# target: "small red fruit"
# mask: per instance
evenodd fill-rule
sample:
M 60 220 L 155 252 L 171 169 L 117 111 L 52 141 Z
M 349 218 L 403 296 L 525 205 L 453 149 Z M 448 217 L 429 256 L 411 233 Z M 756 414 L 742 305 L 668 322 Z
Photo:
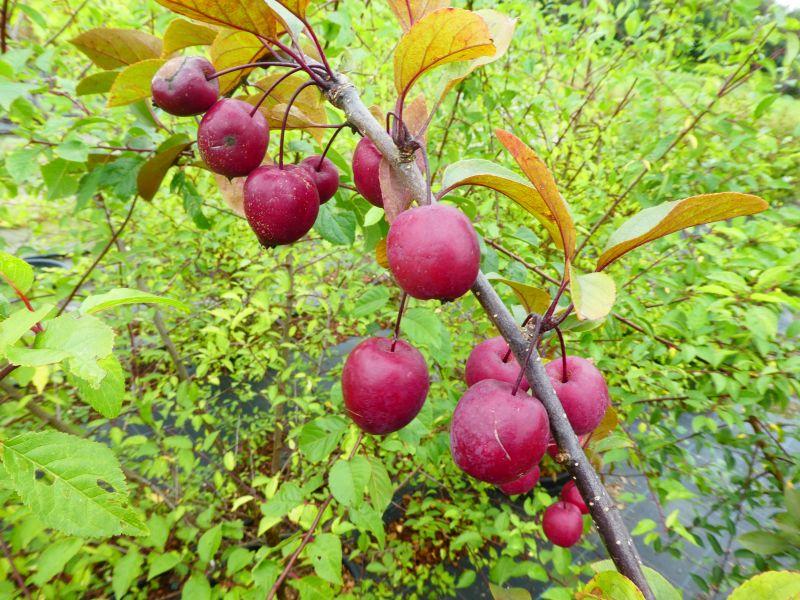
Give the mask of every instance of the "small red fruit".
M 468 389 L 456 406 L 451 423 L 450 440 L 451 451 L 455 464 L 472 477 L 493 484 L 504 484 L 518 479 L 533 469 L 543 456 L 549 436 L 549 425 L 546 412 L 540 401 L 519 390 L 516 395 L 512 394 L 513 386 L 509 383 L 493 380 L 482 380 Z
M 201 156 L 208 167 L 213 171 L 229 178 L 247 175 L 260 165 L 265 155 L 269 137 L 269 128 L 265 117 L 258 110 L 251 116 L 253 106 L 241 100 L 224 98 L 215 104 L 204 116 L 198 128 L 198 146 Z
M 606 383 L 600 371 L 589 361 L 583 358 L 575 356 L 566 356 L 566 375 L 565 377 L 561 358 L 548 363 L 545 368 L 555 391 L 574 430 L 577 435 L 582 435 L 590 433 L 599 425 L 610 403 L 609 394 Z
M 580 510 L 581 514 L 589 514 L 589 510 L 583 498 L 574 481 L 570 481 L 563 486 L 560 496 L 560 498 L 564 501 L 574 505 Z
M 392 340 L 381 338 L 368 338 L 357 345 L 348 356 L 342 374 L 342 389 L 345 407 L 352 420 L 365 432 L 378 435 L 384 435 L 401 429 L 414 419 L 423 406 L 429 387 L 429 374 L 424 358 L 418 350 L 403 340 L 398 340 L 392 350 Z
M 215 78 L 208 81 L 207 77 L 215 73 L 214 66 L 206 59 L 199 57 L 177 57 L 169 60 L 160 67 L 152 79 L 151 84 L 151 91 L 155 104 L 168 113 L 179 116 L 188 116 L 202 114 L 214 105 L 219 95 L 219 81 Z
M 561 547 L 571 547 L 579 541 L 583 531 L 583 521 L 580 510 L 571 503 L 560 501 L 549 506 L 545 511 L 542 520 L 542 524 L 545 535 L 550 542 Z
M 493 379 L 510 383 L 515 383 L 520 371 L 520 365 L 513 355 L 508 353 L 509 347 L 501 335 L 484 341 L 477 345 L 470 354 L 467 360 L 465 368 L 465 379 L 468 386 L 473 385 L 479 381 L 486 379 Z M 529 386 L 524 376 L 520 387 L 524 392 Z M 503 360 L 508 356 L 508 360 Z
M 527 493 L 533 489 L 538 481 L 540 476 L 540 469 L 538 465 L 530 471 L 518 479 L 508 483 L 500 485 L 499 488 L 502 492 L 509 496 Z
M 383 197 L 380 185 L 379 170 L 382 154 L 368 137 L 363 137 L 358 143 L 354 152 L 352 164 L 354 184 L 358 192 L 372 204 L 378 207 L 383 207 Z
M 320 204 L 324 204 L 334 196 L 338 189 L 339 185 L 339 173 L 333 162 L 326 157 L 320 162 L 321 155 L 312 155 L 302 160 L 299 165 L 307 169 L 315 183 L 319 196 Z
M 475 281 L 480 267 L 480 251 L 476 232 L 468 218 L 456 208 L 442 204 L 433 204 L 409 209 L 400 214 L 391 225 L 387 238 L 387 256 L 391 271 L 401 288 L 416 299 L 427 299 L 453 300 L 466 293 Z
M 244 212 L 248 222 L 263 246 L 268 247 L 291 243 L 303 237 L 313 226 L 319 210 L 319 201 L 316 187 L 306 169 L 293 165 L 288 165 L 283 168 L 272 165 L 267 165 L 255 169 L 247 178 L 244 185 Z

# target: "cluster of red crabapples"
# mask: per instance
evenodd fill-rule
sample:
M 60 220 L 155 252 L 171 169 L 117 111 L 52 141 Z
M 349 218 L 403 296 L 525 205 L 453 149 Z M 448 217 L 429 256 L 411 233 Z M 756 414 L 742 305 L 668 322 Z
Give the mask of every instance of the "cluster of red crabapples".
M 312 228 L 321 204 L 331 199 L 339 187 L 339 172 L 324 155 L 313 155 L 294 165 L 273 165 L 262 165 L 269 140 L 269 125 L 257 107 L 238 99 L 220 97 L 218 80 L 212 63 L 200 57 L 180 57 L 165 62 L 151 81 L 154 103 L 170 114 L 186 116 L 203 114 L 196 137 L 200 154 L 210 170 L 229 178 L 244 177 L 244 213 L 262 246 L 271 247 L 297 241 Z M 539 480 L 539 464 L 546 452 L 555 455 L 547 413 L 539 400 L 530 394 L 519 365 L 501 336 L 477 344 L 465 364 L 466 391 L 457 403 L 451 423 L 450 442 L 454 463 L 469 476 L 494 485 L 508 495 L 527 494 Z M 440 203 L 406 209 L 391 224 L 386 242 L 387 258 L 392 275 L 405 294 L 420 300 L 452 301 L 467 293 L 479 273 L 480 253 L 477 233 L 468 218 L 456 208 Z M 360 342 L 347 357 L 342 374 L 342 390 L 347 413 L 364 432 L 383 436 L 406 426 L 418 415 L 426 399 L 430 383 L 428 368 L 420 351 L 395 335 L 393 339 L 373 337 Z M 546 365 L 546 371 L 574 431 L 579 436 L 590 434 L 600 423 L 610 402 L 604 377 L 591 362 L 576 356 L 564 356 Z M 567 548 L 580 540 L 587 507 L 573 481 L 563 487 L 560 500 L 544 510 L 542 527 L 550 542 Z M 357 191 L 376 207 L 384 206 L 379 177 L 380 152 L 368 138 L 360 139 L 353 156 L 353 178 Z

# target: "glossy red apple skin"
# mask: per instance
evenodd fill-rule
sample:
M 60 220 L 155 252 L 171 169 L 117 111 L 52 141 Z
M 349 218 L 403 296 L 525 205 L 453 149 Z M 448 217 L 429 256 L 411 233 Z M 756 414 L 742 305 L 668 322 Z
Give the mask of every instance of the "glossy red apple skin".
M 589 514 L 589 510 L 583 498 L 574 481 L 570 481 L 563 486 L 560 496 L 561 500 L 572 504 L 578 508 L 582 514 Z
M 547 450 L 547 454 L 555 459 L 560 451 L 555 441 L 551 434 L 551 438 L 548 444 Z M 583 447 L 589 435 L 582 435 L 578 437 L 579 444 Z
M 217 77 L 207 81 L 206 77 L 215 74 L 214 66 L 206 59 L 199 57 L 177 57 L 169 60 L 160 67 L 151 81 L 151 91 L 155 104 L 163 110 L 173 115 L 182 116 L 198 115 L 204 113 L 216 103 L 219 96 L 219 83 Z
M 580 510 L 574 505 L 563 501 L 559 501 L 549 506 L 545 511 L 542 518 L 542 525 L 545 535 L 550 542 L 556 545 L 567 548 L 575 545 L 581 538 L 583 531 L 583 521 Z
M 546 412 L 540 401 L 521 391 L 513 396 L 511 384 L 494 380 L 482 380 L 468 389 L 458 402 L 452 418 L 450 433 L 451 454 L 457 466 L 474 478 L 497 485 L 509 483 L 530 472 L 543 456 L 549 436 L 549 425 Z
M 401 213 L 391 224 L 387 238 L 387 256 L 391 271 L 401 288 L 414 298 L 421 299 L 438 299 L 444 301 L 454 300 L 467 292 L 475 281 L 480 267 L 480 252 L 477 234 L 468 218 L 456 208 L 441 203 L 412 208 Z
M 236 99 L 222 98 L 204 115 L 198 128 L 198 148 L 205 163 L 212 171 L 230 178 L 248 175 L 260 165 L 265 155 L 269 137 L 269 128 L 265 117 L 258 110 L 250 117 L 253 106 L 243 101 Z
M 609 392 L 603 374 L 589 361 L 579 356 L 567 356 L 566 382 L 562 381 L 563 368 L 561 357 L 547 364 L 545 368 L 556 393 L 577 436 L 590 433 L 598 426 L 610 404 Z
M 520 372 L 519 364 L 513 354 L 509 355 L 508 362 L 503 360 L 508 353 L 509 347 L 501 335 L 484 341 L 473 348 L 467 360 L 465 368 L 465 379 L 468 386 L 473 385 L 479 381 L 486 379 L 493 379 L 514 384 Z M 524 391 L 529 388 L 527 380 L 523 377 L 520 388 Z
M 282 169 L 275 165 L 265 165 L 254 170 L 245 181 L 243 193 L 244 199 L 243 207 L 246 218 L 262 245 L 269 247 L 291 243 L 301 238 L 312 228 L 319 210 L 319 200 L 315 184 L 306 169 L 293 165 L 287 165 Z
M 302 160 L 299 165 L 307 169 L 315 182 L 319 196 L 320 204 L 324 204 L 332 198 L 339 188 L 340 178 L 338 170 L 334 164 L 327 157 L 323 158 L 320 165 L 320 155 L 312 155 Z
M 378 207 L 383 207 L 383 197 L 380 185 L 379 170 L 382 155 L 370 139 L 363 137 L 358 143 L 354 152 L 352 163 L 354 184 L 358 192 L 370 203 Z
M 401 429 L 413 420 L 422 408 L 429 388 L 429 373 L 424 358 L 418 350 L 403 340 L 398 340 L 392 352 L 392 340 L 383 338 L 368 338 L 357 345 L 348 356 L 342 374 L 342 389 L 345 407 L 350 418 L 365 432 L 377 435 L 384 435 Z
M 529 493 L 536 485 L 540 477 L 540 469 L 537 464 L 533 469 L 518 479 L 505 484 L 500 485 L 499 488 L 503 493 L 509 496 Z

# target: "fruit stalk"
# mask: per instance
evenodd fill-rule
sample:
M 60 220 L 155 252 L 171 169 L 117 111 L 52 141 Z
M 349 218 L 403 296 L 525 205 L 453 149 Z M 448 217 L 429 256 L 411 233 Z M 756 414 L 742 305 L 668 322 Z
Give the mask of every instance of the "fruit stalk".
M 620 573 L 629 578 L 641 591 L 647 600 L 655 598 L 644 576 L 638 552 L 617 508 L 585 455 L 547 376 L 539 354 L 535 353 L 525 367 L 525 376 L 535 396 L 540 399 L 548 414 L 551 430 L 557 444 L 570 458 L 563 464 L 575 481 L 584 498 L 589 499 L 590 512 L 609 555 Z M 345 113 L 348 122 L 371 140 L 389 163 L 400 183 L 406 187 L 420 204 L 429 204 L 431 200 L 424 177 L 412 158 L 404 158 L 390 136 L 362 102 L 356 89 L 343 75 L 335 74 L 332 85 L 327 88 L 326 95 L 330 102 Z M 521 365 L 525 360 L 528 348 L 528 342 L 509 311 L 481 271 L 471 290 L 508 344 Z

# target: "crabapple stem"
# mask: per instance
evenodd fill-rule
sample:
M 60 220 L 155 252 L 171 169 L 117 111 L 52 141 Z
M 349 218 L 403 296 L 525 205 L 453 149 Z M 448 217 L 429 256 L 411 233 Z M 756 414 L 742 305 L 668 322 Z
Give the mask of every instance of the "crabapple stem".
M 323 162 L 329 150 L 332 146 L 333 142 L 337 136 L 348 124 L 345 122 L 338 126 L 336 130 L 328 141 L 321 155 L 315 170 L 319 171 L 322 167 Z
M 307 19 L 303 18 L 302 21 L 308 33 L 316 48 L 319 53 L 323 63 L 328 75 L 332 78 L 333 74 L 332 70 L 328 62 L 325 52 L 320 43 L 316 34 Z
M 280 77 L 263 93 L 261 97 L 251 111 L 250 116 L 252 117 L 266 99 L 277 87 L 281 83 L 289 77 L 297 72 L 302 70 L 302 67 L 297 66 L 284 74 Z
M 543 319 L 537 315 L 529 316 L 526 320 L 526 322 L 531 318 L 535 319 L 534 331 L 527 354 L 523 363 L 520 367 L 520 371 L 512 391 L 512 395 L 516 395 L 517 392 L 521 384 L 524 374 L 525 367 L 527 364 L 534 350 L 538 345 L 541 326 Z
M 308 81 L 299 85 L 291 97 L 287 104 L 282 124 L 279 145 L 279 168 L 283 170 L 284 162 L 283 163 L 284 156 L 284 138 L 290 112 L 292 105 L 304 88 L 317 84 L 313 81 Z
M 503 363 L 507 363 L 510 359 L 512 352 L 510 345 L 507 351 L 502 360 Z
M 562 374 L 561 378 L 563 384 L 567 382 L 567 366 L 566 351 L 564 339 L 561 329 L 556 325 L 554 329 L 558 337 L 561 349 L 562 365 Z
M 218 71 L 215 72 L 210 75 L 206 76 L 206 80 L 210 81 L 226 74 L 240 70 L 250 68 L 274 66 L 283 67 L 296 67 L 296 63 L 286 62 L 279 62 L 259 61 L 235 66 Z
M 307 72 L 314 82 L 322 88 L 326 88 L 325 83 L 313 70 L 317 66 L 311 66 L 307 64 L 302 55 L 302 52 L 296 52 L 278 40 L 276 39 L 267 39 L 267 42 L 275 45 L 283 51 Z M 322 65 L 318 67 L 325 69 Z
M 401 320 L 407 300 L 408 293 L 403 292 L 399 309 L 395 325 L 394 332 L 393 341 L 391 347 L 391 351 L 394 352 L 399 337 Z

